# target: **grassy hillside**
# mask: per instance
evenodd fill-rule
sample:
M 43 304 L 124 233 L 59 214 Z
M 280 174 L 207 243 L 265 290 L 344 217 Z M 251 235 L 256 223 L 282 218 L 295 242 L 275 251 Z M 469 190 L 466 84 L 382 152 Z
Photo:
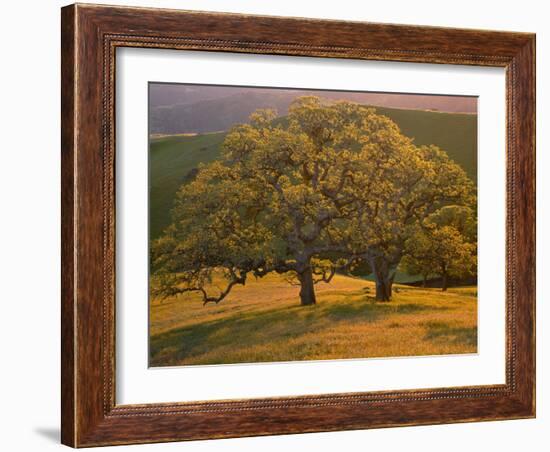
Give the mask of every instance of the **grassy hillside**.
M 186 135 L 174 135 L 151 139 L 149 160 L 150 164 L 150 238 L 157 238 L 170 222 L 170 211 L 176 191 L 184 181 L 189 172 L 201 162 L 209 162 L 218 158 L 225 133 L 220 132 L 192 136 Z M 407 136 L 414 137 L 417 144 L 435 144 L 445 150 L 453 160 L 460 164 L 475 182 L 477 178 L 477 115 L 433 112 L 420 110 L 406 110 L 377 107 L 377 111 L 393 119 Z
M 151 139 L 149 157 L 149 195 L 150 237 L 153 239 L 158 237 L 170 222 L 170 213 L 175 195 L 178 189 L 185 181 L 190 170 L 197 167 L 199 163 L 212 161 L 218 158 L 220 154 L 220 147 L 226 133 L 212 133 L 194 136 L 176 135 Z
M 415 139 L 415 144 L 434 144 L 444 149 L 453 160 L 460 165 L 473 180 L 477 182 L 477 115 L 398 109 L 392 109 L 377 107 L 378 112 L 387 116 L 397 123 L 404 134 Z
M 257 281 L 251 280 L 245 287 L 237 286 L 221 304 L 203 306 L 197 294 L 188 294 L 162 301 L 154 300 L 150 306 L 150 365 L 154 366 L 307 360 L 472 353 L 477 351 L 477 305 L 475 288 L 451 289 L 445 293 L 435 289 L 423 289 L 400 286 L 391 303 L 377 303 L 373 301 L 374 284 L 360 279 L 337 275 L 330 284 L 318 284 L 316 288 L 318 305 L 306 307 L 299 306 L 298 287 L 290 285 L 277 275 L 270 275 Z

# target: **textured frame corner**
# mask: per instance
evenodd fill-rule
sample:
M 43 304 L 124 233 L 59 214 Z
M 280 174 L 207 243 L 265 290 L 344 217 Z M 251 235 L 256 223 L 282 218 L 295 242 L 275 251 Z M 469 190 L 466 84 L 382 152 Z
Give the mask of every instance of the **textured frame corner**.
M 287 18 L 86 5 L 77 4 L 62 8 L 62 348 L 62 443 L 76 447 L 357 429 L 535 417 L 535 36 L 531 34 Z M 115 68 L 117 47 L 137 47 L 395 61 L 506 67 L 507 142 L 506 147 L 506 384 L 500 385 L 201 402 L 136 405 L 115 405 L 115 168 Z

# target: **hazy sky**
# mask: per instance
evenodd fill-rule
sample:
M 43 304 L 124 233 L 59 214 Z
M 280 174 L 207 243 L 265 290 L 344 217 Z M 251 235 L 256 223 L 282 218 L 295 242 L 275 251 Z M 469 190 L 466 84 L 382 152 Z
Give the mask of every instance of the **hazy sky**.
M 204 101 L 209 101 L 237 95 L 245 95 L 253 94 L 257 96 L 264 94 L 269 97 L 277 95 L 287 98 L 292 98 L 307 95 L 314 95 L 331 99 L 347 100 L 377 106 L 412 109 L 429 109 L 447 112 L 477 113 L 477 97 L 469 96 L 426 95 L 410 94 L 401 94 L 373 92 L 333 91 L 304 90 L 300 89 L 262 88 L 206 85 L 150 83 L 150 108 L 161 106 L 191 104 Z

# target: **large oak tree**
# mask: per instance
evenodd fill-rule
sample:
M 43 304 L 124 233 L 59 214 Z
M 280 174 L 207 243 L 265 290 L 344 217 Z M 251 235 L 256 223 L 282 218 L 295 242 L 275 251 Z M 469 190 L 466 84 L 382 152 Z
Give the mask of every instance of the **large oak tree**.
M 276 119 L 274 111 L 262 110 L 251 115 L 250 123 L 236 126 L 226 136 L 221 160 L 199 167 L 194 180 L 182 186 L 177 195 L 172 215 L 173 223 L 153 246 L 152 263 L 154 272 L 153 283 L 155 294 L 167 296 L 185 292 L 199 292 L 204 303 L 222 301 L 235 285 L 245 285 L 248 277 L 260 278 L 273 272 L 290 276 L 299 283 L 301 305 L 316 304 L 314 285 L 319 281 L 329 282 L 335 275 L 367 261 L 376 279 L 378 300 L 389 300 L 394 271 L 403 255 L 407 238 L 415 224 L 447 203 L 471 202 L 474 187 L 463 171 L 435 146 L 416 146 L 389 118 L 377 114 L 373 108 L 347 102 L 324 103 L 317 97 L 301 97 L 292 104 L 287 117 Z

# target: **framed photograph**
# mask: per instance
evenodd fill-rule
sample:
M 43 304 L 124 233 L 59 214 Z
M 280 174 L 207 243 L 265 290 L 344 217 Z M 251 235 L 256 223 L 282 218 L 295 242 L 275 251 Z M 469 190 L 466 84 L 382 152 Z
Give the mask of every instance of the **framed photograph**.
M 535 38 L 534 34 L 75 4 L 62 9 L 62 443 L 78 447 L 524 418 L 535 417 Z

